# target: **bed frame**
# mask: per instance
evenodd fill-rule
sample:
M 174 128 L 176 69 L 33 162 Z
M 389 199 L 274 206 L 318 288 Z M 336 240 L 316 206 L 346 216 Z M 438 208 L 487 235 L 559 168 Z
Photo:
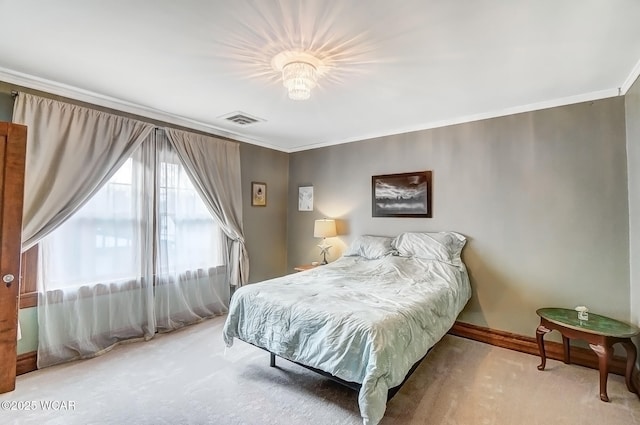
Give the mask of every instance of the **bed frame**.
M 358 383 L 347 381 L 321 370 L 281 357 L 283 359 L 317 373 L 342 385 L 358 392 L 360 391 L 362 385 Z M 403 380 L 399 385 L 388 390 L 387 401 L 391 400 L 413 373 L 430 352 L 431 347 L 424 356 L 413 365 Z M 270 367 L 276 367 L 276 355 L 265 348 L 261 347 L 258 347 L 270 353 Z

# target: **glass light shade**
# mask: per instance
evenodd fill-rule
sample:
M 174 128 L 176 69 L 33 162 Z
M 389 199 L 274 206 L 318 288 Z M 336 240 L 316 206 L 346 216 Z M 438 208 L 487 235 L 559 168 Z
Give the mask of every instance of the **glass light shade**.
M 323 219 L 319 220 L 315 220 L 314 229 L 314 237 L 319 238 L 333 237 L 337 235 L 336 229 L 335 220 L 329 219 Z
M 282 68 L 283 84 L 288 90 L 289 98 L 295 100 L 305 100 L 309 98 L 311 93 L 311 89 L 317 84 L 317 71 L 316 67 L 306 62 L 292 62 L 287 64 Z

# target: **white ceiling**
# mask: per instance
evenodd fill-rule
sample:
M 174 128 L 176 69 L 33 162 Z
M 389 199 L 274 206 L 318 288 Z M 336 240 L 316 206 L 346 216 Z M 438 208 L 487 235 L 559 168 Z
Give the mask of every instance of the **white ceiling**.
M 624 94 L 640 72 L 640 1 L 636 0 L 270 0 L 122 0 L 100 1 L 72 0 L 0 0 L 0 80 L 106 106 L 289 152 L 589 100 Z M 271 59 L 283 50 L 302 50 L 314 53 L 324 64 L 318 86 L 307 101 L 290 101 L 277 72 L 271 68 Z M 265 121 L 242 128 L 219 117 L 237 110 Z

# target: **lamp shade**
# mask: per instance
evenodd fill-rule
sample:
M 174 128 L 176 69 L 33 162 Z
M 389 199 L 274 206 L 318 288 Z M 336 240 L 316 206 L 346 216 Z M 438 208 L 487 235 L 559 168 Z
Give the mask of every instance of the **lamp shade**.
M 336 229 L 335 220 L 329 219 L 322 219 L 318 220 L 315 220 L 314 229 L 314 237 L 321 238 L 332 237 L 337 235 Z

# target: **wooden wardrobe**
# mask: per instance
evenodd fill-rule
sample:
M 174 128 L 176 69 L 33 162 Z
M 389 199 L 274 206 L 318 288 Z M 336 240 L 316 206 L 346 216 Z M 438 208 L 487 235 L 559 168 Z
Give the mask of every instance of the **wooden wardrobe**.
M 15 390 L 17 347 L 18 301 L 20 281 L 21 240 L 25 160 L 27 127 L 10 123 L 0 122 L 0 255 L 0 394 Z

